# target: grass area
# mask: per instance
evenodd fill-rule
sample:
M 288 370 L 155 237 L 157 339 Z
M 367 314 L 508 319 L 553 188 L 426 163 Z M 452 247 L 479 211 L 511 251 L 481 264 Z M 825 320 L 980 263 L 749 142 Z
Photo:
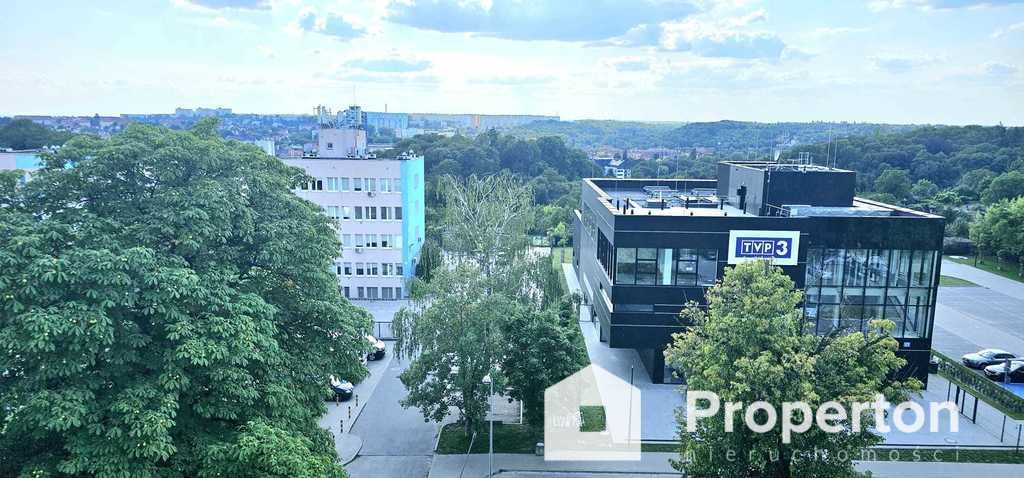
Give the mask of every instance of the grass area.
M 543 441 L 543 430 L 533 430 L 529 426 L 494 423 L 494 453 L 534 453 L 536 444 Z M 440 454 L 465 454 L 469 448 L 471 437 L 466 435 L 463 427 L 459 424 L 447 424 L 442 429 L 436 452 Z M 476 435 L 471 453 L 488 453 L 488 431 L 486 425 L 483 430 Z
M 571 263 L 572 259 L 572 247 L 555 247 L 551 249 L 551 254 L 552 266 L 558 274 L 559 279 L 562 284 L 564 290 L 568 293 L 568 285 L 563 270 L 562 264 L 567 263 Z
M 892 449 L 875 449 L 861 455 L 862 461 L 890 461 L 913 462 L 939 462 L 1024 464 L 1024 452 L 1016 452 L 1012 450 L 957 449 L 904 448 L 894 448 Z
M 1019 268 L 1019 264 L 1006 262 L 1000 263 L 997 258 L 990 256 L 981 256 L 975 266 L 975 257 L 965 257 L 962 259 L 955 258 L 948 256 L 943 257 L 957 263 L 976 267 L 979 269 L 1017 281 L 1024 282 L 1024 277 L 1018 275 Z
M 964 279 L 949 276 L 941 275 L 939 286 L 958 287 L 977 287 L 978 285 L 974 283 Z
M 606 420 L 605 411 L 603 406 L 581 406 L 580 411 L 582 420 L 580 432 L 597 432 L 604 431 L 606 427 Z

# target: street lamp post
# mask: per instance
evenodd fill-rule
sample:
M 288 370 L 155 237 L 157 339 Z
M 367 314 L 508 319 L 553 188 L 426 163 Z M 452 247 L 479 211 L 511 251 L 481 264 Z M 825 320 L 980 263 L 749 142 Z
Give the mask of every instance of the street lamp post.
M 487 401 L 488 403 L 489 438 L 488 466 L 489 472 L 487 476 L 489 477 L 493 476 L 493 414 L 491 402 L 491 399 L 493 395 L 493 382 L 489 374 L 483 378 L 483 384 L 488 385 L 489 387 L 489 392 Z

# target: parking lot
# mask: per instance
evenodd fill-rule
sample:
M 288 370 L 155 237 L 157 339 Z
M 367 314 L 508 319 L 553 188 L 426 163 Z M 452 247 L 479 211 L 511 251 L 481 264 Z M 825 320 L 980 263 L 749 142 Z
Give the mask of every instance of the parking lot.
M 988 348 L 999 348 L 1015 354 L 1024 354 L 1024 329 L 1021 325 L 1024 314 L 1024 299 L 1009 296 L 1001 292 L 983 287 L 941 287 L 938 296 L 933 337 L 933 348 L 953 358 L 958 358 L 965 354 Z

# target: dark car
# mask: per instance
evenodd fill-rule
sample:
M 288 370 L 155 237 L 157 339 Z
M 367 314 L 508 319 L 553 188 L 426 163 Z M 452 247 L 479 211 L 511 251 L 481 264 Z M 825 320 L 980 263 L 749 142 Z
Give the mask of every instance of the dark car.
M 985 376 L 994 381 L 1005 382 L 1005 378 L 1007 367 L 1005 363 L 1000 363 L 988 366 L 984 368 L 984 372 Z M 1010 362 L 1009 369 L 1009 378 L 1008 382 L 1015 383 L 1024 382 L 1024 360 L 1015 360 Z
M 965 366 L 976 369 L 982 369 L 990 365 L 1001 363 L 1008 359 L 1014 359 L 1018 358 L 1014 354 L 998 349 L 985 349 L 978 352 L 966 354 L 962 358 L 962 362 Z
M 371 346 L 371 351 L 367 353 L 366 360 L 378 360 L 382 359 L 385 355 L 386 351 L 385 343 L 383 341 L 376 338 L 372 335 L 367 335 L 366 338 L 369 342 Z
M 330 379 L 330 386 L 334 395 L 327 398 L 331 400 L 346 401 L 352 398 L 354 391 L 354 387 L 352 383 L 346 380 L 340 380 L 332 376 Z

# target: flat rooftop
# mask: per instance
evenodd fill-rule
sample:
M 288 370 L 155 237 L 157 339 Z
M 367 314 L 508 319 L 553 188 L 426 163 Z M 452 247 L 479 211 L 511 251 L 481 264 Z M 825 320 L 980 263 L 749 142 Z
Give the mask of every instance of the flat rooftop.
M 718 194 L 717 181 L 705 179 L 635 179 L 589 178 L 583 181 L 597 190 L 605 207 L 614 215 L 668 216 L 681 217 L 760 217 L 755 211 L 744 211 L 737 206 L 737 197 L 723 197 Z M 772 209 L 766 216 L 799 217 L 940 217 L 934 215 L 901 207 L 855 197 L 851 206 L 790 206 Z

